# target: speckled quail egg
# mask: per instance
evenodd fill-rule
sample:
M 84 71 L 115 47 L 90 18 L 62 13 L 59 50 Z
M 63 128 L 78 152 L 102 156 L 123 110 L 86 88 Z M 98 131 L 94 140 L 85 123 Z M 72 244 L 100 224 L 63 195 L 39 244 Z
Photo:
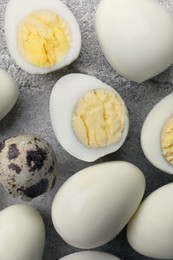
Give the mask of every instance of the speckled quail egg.
M 76 73 L 72 73 L 61 78 L 55 85 L 52 91 L 50 99 L 50 112 L 51 122 L 56 136 L 59 142 L 66 151 L 73 156 L 81 160 L 91 162 L 107 154 L 117 151 L 123 144 L 128 134 L 129 124 L 128 112 L 124 102 L 116 90 L 98 79 L 92 76 Z
M 60 0 L 32 0 L 28 1 L 18 0 L 10 0 L 8 3 L 5 16 L 5 32 L 7 45 L 10 53 L 19 67 L 30 73 L 37 74 L 42 74 L 54 71 L 68 65 L 78 57 L 81 47 L 81 33 L 76 19 L 70 9 Z
M 1 69 L 0 70 L 0 120 L 9 113 L 12 108 L 15 104 L 17 100 L 19 94 L 19 90 L 17 84 L 13 78 L 5 71 Z
M 45 242 L 45 229 L 42 217 L 37 210 L 27 205 L 13 205 L 3 209 L 0 213 L 0 259 L 3 260 L 42 260 Z
M 83 252 L 79 252 L 68 255 L 60 259 L 61 260 L 82 260 L 80 259 L 85 260 L 121 260 L 115 256 L 112 255 L 104 252 L 90 251 L 81 251 Z
M 163 171 L 170 174 L 173 174 L 173 93 L 171 93 L 160 101 L 160 102 L 155 105 L 148 115 L 143 125 L 141 133 L 141 145 L 144 153 L 147 158 L 154 166 Z
M 55 155 L 53 150 L 47 142 L 41 138 L 25 134 L 9 138 L 0 143 L 0 183 L 2 184 L 6 191 L 10 193 L 13 197 L 20 196 L 24 198 L 29 198 L 31 199 L 38 196 L 51 189 L 54 185 L 56 177 L 57 171 L 57 163 Z
M 100 45 L 106 58 L 113 68 L 126 78 L 139 83 L 157 75 L 169 67 L 173 62 L 173 16 L 164 8 L 154 0 L 101 0 L 96 12 L 96 29 Z

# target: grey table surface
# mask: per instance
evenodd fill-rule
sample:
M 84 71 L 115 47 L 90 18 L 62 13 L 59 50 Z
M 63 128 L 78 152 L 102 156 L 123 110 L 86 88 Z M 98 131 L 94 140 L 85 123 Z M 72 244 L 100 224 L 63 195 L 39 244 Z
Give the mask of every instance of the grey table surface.
M 122 77 L 110 67 L 102 53 L 97 40 L 95 29 L 95 10 L 100 0 L 62 0 L 73 12 L 79 23 L 82 35 L 82 48 L 79 58 L 71 65 L 56 72 L 45 75 L 31 75 L 21 70 L 11 58 L 7 49 L 4 33 L 4 17 L 7 0 L 0 0 L 0 67 L 9 72 L 15 79 L 18 83 L 20 90 L 20 96 L 15 106 L 12 110 L 0 123 L 0 142 L 7 137 L 23 133 L 35 134 L 45 139 L 52 145 L 57 157 L 59 174 L 55 186 L 52 191 L 32 200 L 31 202 L 24 202 L 19 199 L 12 199 L 0 186 L 0 210 L 10 205 L 24 203 L 31 205 L 38 209 L 44 219 L 46 230 L 46 239 L 45 250 L 43 260 L 56 260 L 68 254 L 79 250 L 66 244 L 59 236 L 54 229 L 52 224 L 50 211 L 53 198 L 60 186 L 71 176 L 76 172 L 92 164 L 96 164 L 102 162 L 116 160 L 124 160 L 133 163 L 141 169 L 145 175 L 147 184 L 145 195 L 146 196 L 159 187 L 173 181 L 173 176 L 162 172 L 151 165 L 144 156 L 140 144 L 140 134 L 142 125 L 147 115 L 153 106 L 160 100 L 173 91 L 173 66 L 160 75 L 141 84 L 134 83 L 127 80 Z M 125 101 L 129 112 L 130 122 L 130 129 L 128 137 L 121 149 L 117 152 L 100 159 L 93 163 L 86 163 L 74 158 L 65 151 L 61 147 L 56 139 L 51 125 L 49 113 L 49 99 L 52 88 L 58 79 L 64 75 L 73 72 L 78 72 L 93 75 L 112 86 L 118 91 Z M 109 243 L 97 249 L 111 253 L 119 257 L 123 260 L 136 260 L 151 259 L 140 255 L 133 250 L 129 245 L 126 239 L 125 228 L 118 236 Z M 173 13 L 173 4 L 172 0 L 158 1 L 165 6 Z

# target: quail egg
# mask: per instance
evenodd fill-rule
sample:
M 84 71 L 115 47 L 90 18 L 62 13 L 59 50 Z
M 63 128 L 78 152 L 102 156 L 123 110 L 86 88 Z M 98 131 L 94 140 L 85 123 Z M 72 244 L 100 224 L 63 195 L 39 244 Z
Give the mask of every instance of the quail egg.
M 41 138 L 34 136 L 24 134 L 8 138 L 0 143 L 0 182 L 3 186 L 7 192 L 9 192 L 13 197 L 20 196 L 24 198 L 29 198 L 31 199 L 40 195 L 50 190 L 54 185 L 57 172 L 57 165 L 56 158 L 54 152 L 50 146 L 46 141 Z
M 170 174 L 173 174 L 173 92 L 160 101 L 159 103 L 155 105 L 148 115 L 143 125 L 141 133 L 141 145 L 144 153 L 147 158 L 154 166 L 163 171 Z
M 70 10 L 61 0 L 32 0 L 28 1 L 18 0 L 10 0 L 7 6 L 5 17 L 5 32 L 7 45 L 10 53 L 20 68 L 28 72 L 34 74 L 42 74 L 54 71 L 68 65 L 78 57 L 81 47 L 81 35 L 78 23 L 72 12 Z
M 56 83 L 52 91 L 50 99 L 50 112 L 51 122 L 56 136 L 59 142 L 66 151 L 73 156 L 81 160 L 91 162 L 105 155 L 116 151 L 122 146 L 127 136 L 129 127 L 129 121 L 127 109 L 124 102 L 116 90 L 103 82 L 92 76 L 76 73 L 70 74 L 63 77 Z

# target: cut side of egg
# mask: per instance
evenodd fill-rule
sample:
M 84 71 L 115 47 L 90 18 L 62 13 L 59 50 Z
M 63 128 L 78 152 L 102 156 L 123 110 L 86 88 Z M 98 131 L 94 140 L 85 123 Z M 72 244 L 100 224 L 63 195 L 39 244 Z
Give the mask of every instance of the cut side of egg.
M 122 161 L 103 163 L 88 167 L 78 172 L 68 179 L 61 187 L 56 194 L 52 204 L 52 219 L 54 227 L 63 240 L 75 247 L 85 249 L 91 249 L 105 244 L 113 239 L 125 226 L 131 218 L 141 202 L 145 188 L 145 178 L 142 172 L 135 165 Z
M 96 29 L 100 45 L 107 60 L 114 69 L 127 79 L 140 83 L 159 74 L 170 66 L 173 62 L 173 16 L 164 8 L 154 0 L 102 0 L 98 6 L 96 13 Z
M 50 112 L 51 122 L 56 136 L 59 142 L 66 151 L 73 156 L 81 160 L 91 162 L 105 155 L 116 151 L 122 146 L 127 136 L 129 127 L 129 122 L 128 113 L 124 102 L 118 93 L 113 88 L 92 76 L 77 73 L 75 74 L 70 74 L 63 77 L 56 83 L 52 91 L 50 99 Z
M 155 105 L 148 115 L 143 125 L 141 133 L 141 145 L 144 153 L 147 158 L 154 166 L 163 171 L 170 174 L 173 174 L 173 118 L 172 120 L 173 112 L 173 92 L 160 101 L 159 103 Z
M 11 55 L 16 62 L 18 66 L 29 73 L 36 74 L 42 74 L 57 70 L 68 65 L 78 57 L 81 47 L 81 35 L 79 26 L 76 19 L 71 11 L 64 3 L 59 0 L 36 0 L 38 1 L 32 0 L 29 1 L 25 0 L 10 0 L 7 6 L 5 17 L 5 32 L 7 45 Z
M 109 260 L 121 260 L 115 256 L 112 255 L 104 252 L 88 251 L 82 251 L 84 252 L 79 252 L 68 255 L 60 259 L 61 260 L 82 260 L 80 259 L 85 260 L 106 260 L 104 259 Z
M 141 204 L 127 226 L 127 237 L 128 241 L 133 248 L 138 252 L 148 257 L 151 257 L 155 259 L 173 259 L 173 245 L 172 247 L 173 235 L 173 183 L 165 185 L 151 193 Z

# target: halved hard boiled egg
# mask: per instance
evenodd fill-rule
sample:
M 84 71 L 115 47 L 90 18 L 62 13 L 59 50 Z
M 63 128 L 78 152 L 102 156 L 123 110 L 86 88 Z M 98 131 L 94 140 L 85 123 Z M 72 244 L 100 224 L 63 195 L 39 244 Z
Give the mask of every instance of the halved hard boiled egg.
M 129 127 L 129 122 L 128 113 L 124 102 L 116 90 L 96 78 L 92 76 L 77 73 L 75 74 L 70 74 L 63 77 L 56 83 L 52 91 L 50 99 L 50 115 L 53 128 L 56 136 L 59 142 L 66 151 L 73 156 L 81 160 L 88 161 L 93 161 L 107 154 L 114 152 L 120 148 L 124 142 L 127 136 Z
M 163 171 L 168 173 L 173 174 L 173 92 L 160 101 L 151 111 L 147 117 L 143 125 L 141 135 L 141 143 L 143 151 L 148 160 L 156 167 Z
M 5 17 L 5 32 L 7 45 L 10 53 L 19 67 L 30 73 L 37 74 L 42 74 L 54 71 L 68 65 L 78 57 L 81 47 L 81 35 L 78 23 L 72 12 L 70 10 L 64 3 L 59 0 L 29 0 L 31 1 L 23 0 L 10 0 L 7 6 Z

